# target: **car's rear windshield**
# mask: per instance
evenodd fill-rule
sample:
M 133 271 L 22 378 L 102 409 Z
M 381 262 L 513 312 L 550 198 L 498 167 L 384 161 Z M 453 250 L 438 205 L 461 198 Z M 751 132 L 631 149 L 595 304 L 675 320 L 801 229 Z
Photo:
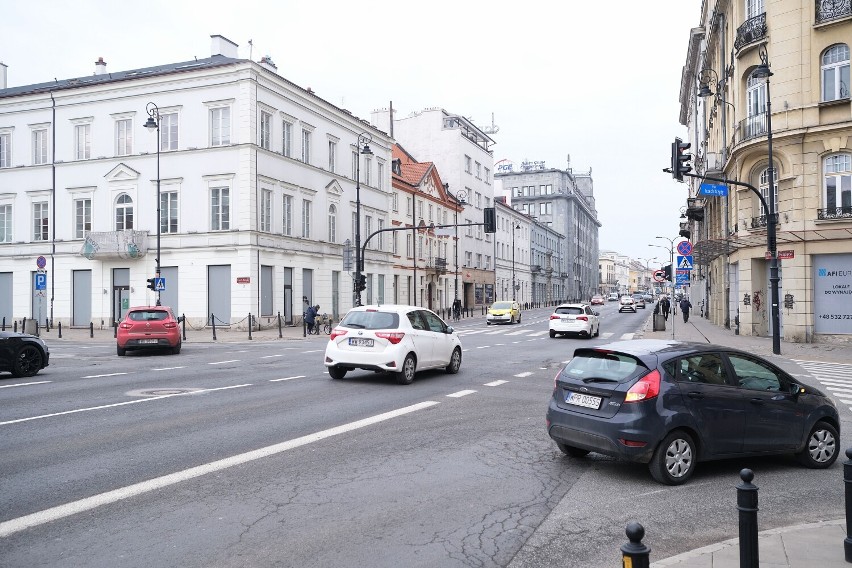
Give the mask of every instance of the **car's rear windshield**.
M 604 351 L 587 351 L 573 357 L 563 371 L 561 376 L 581 381 L 589 378 L 612 380 L 619 382 L 624 382 L 639 374 L 643 374 L 647 369 L 639 360 L 627 354 Z
M 354 328 L 375 330 L 376 329 L 397 329 L 399 326 L 399 315 L 395 312 L 373 311 L 351 311 L 345 316 L 340 325 Z
M 512 306 L 510 302 L 497 302 L 492 305 L 492 309 L 511 309 L 511 305 Z
M 583 314 L 584 310 L 580 307 L 557 307 L 554 313 L 561 314 Z
M 130 320 L 137 321 L 161 321 L 167 319 L 168 315 L 168 312 L 161 310 L 142 310 L 138 311 L 132 311 L 127 314 Z

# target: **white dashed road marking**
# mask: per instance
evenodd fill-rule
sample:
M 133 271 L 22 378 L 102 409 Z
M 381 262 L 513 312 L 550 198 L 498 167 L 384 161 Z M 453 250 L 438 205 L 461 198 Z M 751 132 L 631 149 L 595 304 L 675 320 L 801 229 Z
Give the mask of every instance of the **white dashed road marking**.
M 532 372 L 524 372 L 514 375 L 516 377 L 523 378 L 529 376 L 533 374 Z
M 236 362 L 240 362 L 240 360 L 225 360 L 227 361 L 211 362 L 207 364 L 212 365 L 217 365 L 231 363 Z
M 478 391 L 472 390 L 463 390 L 455 393 L 449 394 L 445 396 L 450 397 L 456 398 L 461 397 L 462 397 L 467 395 L 476 393 Z
M 98 378 L 123 375 L 129 374 L 126 372 L 116 372 L 118 373 L 114 373 L 95 375 L 85 376 L 81 378 L 87 379 L 90 378 Z
M 273 379 L 269 381 L 272 382 L 286 381 L 300 378 L 304 378 L 304 376 L 299 375 L 301 376 L 294 376 L 277 379 Z
M 164 371 L 175 370 L 185 368 L 185 366 L 176 366 L 178 367 L 174 367 L 162 368 L 152 369 L 152 371 Z
M 0 385 L 0 388 L 7 388 L 25 386 L 35 385 L 42 384 L 50 383 L 52 381 L 38 381 L 36 382 L 24 383 L 5 385 Z
M 488 383 L 485 383 L 484 386 L 498 386 L 503 384 L 508 383 L 508 381 L 502 380 L 499 380 Z

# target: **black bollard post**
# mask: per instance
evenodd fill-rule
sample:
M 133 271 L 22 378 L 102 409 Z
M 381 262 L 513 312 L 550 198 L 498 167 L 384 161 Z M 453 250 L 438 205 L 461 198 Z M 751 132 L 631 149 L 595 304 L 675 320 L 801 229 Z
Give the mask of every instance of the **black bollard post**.
M 213 313 L 211 313 L 211 319 L 213 335 L 213 339 L 214 341 L 217 339 L 216 334 L 215 317 Z
M 58 324 L 58 338 L 62 338 L 62 329 L 61 320 Z
M 27 318 L 23 318 L 22 320 L 21 329 L 21 333 L 26 333 L 26 324 Z
M 628 524 L 625 533 L 630 541 L 620 547 L 622 554 L 622 566 L 633 568 L 649 568 L 650 563 L 649 560 L 651 549 L 641 542 L 645 534 L 644 527 L 639 523 L 634 521 Z
M 2 328 L 0 328 L 0 331 L 6 331 L 6 320 L 5 315 L 2 319 Z
M 282 323 L 280 311 L 278 313 L 277 311 L 278 321 L 278 327 L 279 339 L 283 337 L 282 334 Z
M 182 340 L 185 341 L 186 339 L 186 321 L 185 314 L 182 313 L 181 317 L 182 333 Z
M 739 532 L 740 568 L 759 568 L 758 531 L 757 514 L 758 510 L 758 487 L 751 483 L 754 477 L 753 470 L 746 468 L 741 470 L 740 475 L 743 483 L 737 486 L 737 507 L 739 511 Z
M 118 322 L 116 321 L 113 322 L 114 334 L 114 338 L 117 338 L 117 334 Z
M 307 335 L 307 325 L 303 315 L 303 337 L 306 337 Z
M 250 312 L 248 315 L 248 339 L 252 341 L 252 315 Z
M 13 332 L 17 333 L 17 328 L 18 324 L 17 320 L 14 320 Z
M 35 336 L 38 337 L 40 336 L 39 329 L 39 323 L 37 319 L 35 322 Z
M 94 336 L 94 326 L 93 322 L 90 322 L 90 338 L 93 338 Z
M 852 563 L 852 448 L 847 448 L 846 453 L 847 461 L 843 463 L 845 494 L 846 522 L 847 535 L 844 541 L 844 552 L 846 562 Z

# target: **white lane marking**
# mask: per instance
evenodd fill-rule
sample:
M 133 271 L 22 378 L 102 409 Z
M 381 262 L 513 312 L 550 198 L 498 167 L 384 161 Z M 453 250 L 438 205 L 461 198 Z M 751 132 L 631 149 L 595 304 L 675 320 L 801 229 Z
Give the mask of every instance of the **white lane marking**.
M 491 346 L 478 346 L 477 349 L 481 349 L 488 348 Z
M 463 349 L 463 352 L 467 352 L 471 350 L 470 349 Z
M 111 404 L 72 410 L 18 419 L 2 422 L 0 422 L 0 426 L 30 421 L 40 419 L 103 409 L 123 406 L 145 402 L 180 396 L 184 396 L 202 393 L 218 391 L 251 386 L 251 383 L 231 386 L 207 389 L 200 389 L 195 391 L 164 395 Z
M 115 373 L 104 374 L 85 376 L 81 378 L 87 379 L 90 378 L 97 378 L 115 376 L 124 375 L 129 374 L 126 372 L 119 372 Z
M 266 358 L 270 358 L 281 357 L 284 355 L 282 354 L 274 354 L 276 355 L 272 355 L 262 356 L 261 359 Z
M 185 368 L 185 366 L 176 366 L 178 367 L 174 367 L 162 368 L 152 369 L 152 371 L 164 371 L 175 370 Z
M 301 353 L 306 354 L 310 353 L 325 352 L 322 350 L 310 350 L 308 351 L 304 351 Z
M 475 329 L 471 330 L 459 330 L 460 335 L 461 334 L 468 335 L 473 335 L 483 333 L 487 330 L 484 329 Z
M 240 360 L 225 360 L 227 361 L 211 362 L 207 364 L 212 365 L 217 365 L 231 363 L 236 362 L 240 362 Z
M 503 346 L 506 344 L 498 343 L 493 346 Z
M 485 383 L 484 386 L 498 386 L 509 382 L 505 380 L 498 380 L 489 383 Z
M 529 376 L 533 374 L 532 372 L 524 372 L 514 375 L 515 377 L 522 378 Z
M 635 334 L 633 333 L 626 333 L 622 335 L 621 335 L 620 339 L 623 340 L 632 340 Z
M 299 376 L 294 376 L 277 379 L 273 379 L 268 382 L 273 382 L 286 381 L 300 378 L 304 378 L 306 376 L 301 375 Z
M 381 414 L 283 442 L 155 478 L 34 513 L 0 523 L 0 538 L 7 537 L 20 531 L 102 506 L 120 501 L 211 473 L 219 471 L 284 452 L 295 448 L 358 429 L 439 404 L 434 401 L 427 401 Z
M 467 395 L 476 393 L 478 391 L 472 390 L 463 390 L 455 393 L 449 394 L 445 396 L 450 397 L 456 398 L 461 397 L 462 397 Z
M 531 331 L 531 330 L 526 329 L 523 329 L 514 331 L 504 334 L 507 336 L 513 336 L 522 335 L 527 333 Z
M 606 339 L 612 337 L 614 334 L 611 332 L 608 332 L 600 334 L 600 336 L 602 339 Z
M 540 336 L 545 334 L 549 334 L 549 331 L 539 331 L 537 332 L 532 333 L 528 336 L 533 337 L 535 337 Z
M 0 388 L 7 388 L 25 386 L 35 385 L 42 384 L 50 383 L 53 381 L 38 381 L 36 382 L 24 383 L 5 385 L 0 385 Z

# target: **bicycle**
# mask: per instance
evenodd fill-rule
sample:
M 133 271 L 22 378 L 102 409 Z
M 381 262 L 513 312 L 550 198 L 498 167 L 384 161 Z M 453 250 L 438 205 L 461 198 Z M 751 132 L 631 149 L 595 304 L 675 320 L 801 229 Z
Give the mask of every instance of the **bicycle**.
M 308 335 L 319 335 L 321 331 L 327 335 L 331 335 L 332 325 L 331 320 L 326 312 L 322 316 L 318 316 L 314 324 L 308 331 Z

